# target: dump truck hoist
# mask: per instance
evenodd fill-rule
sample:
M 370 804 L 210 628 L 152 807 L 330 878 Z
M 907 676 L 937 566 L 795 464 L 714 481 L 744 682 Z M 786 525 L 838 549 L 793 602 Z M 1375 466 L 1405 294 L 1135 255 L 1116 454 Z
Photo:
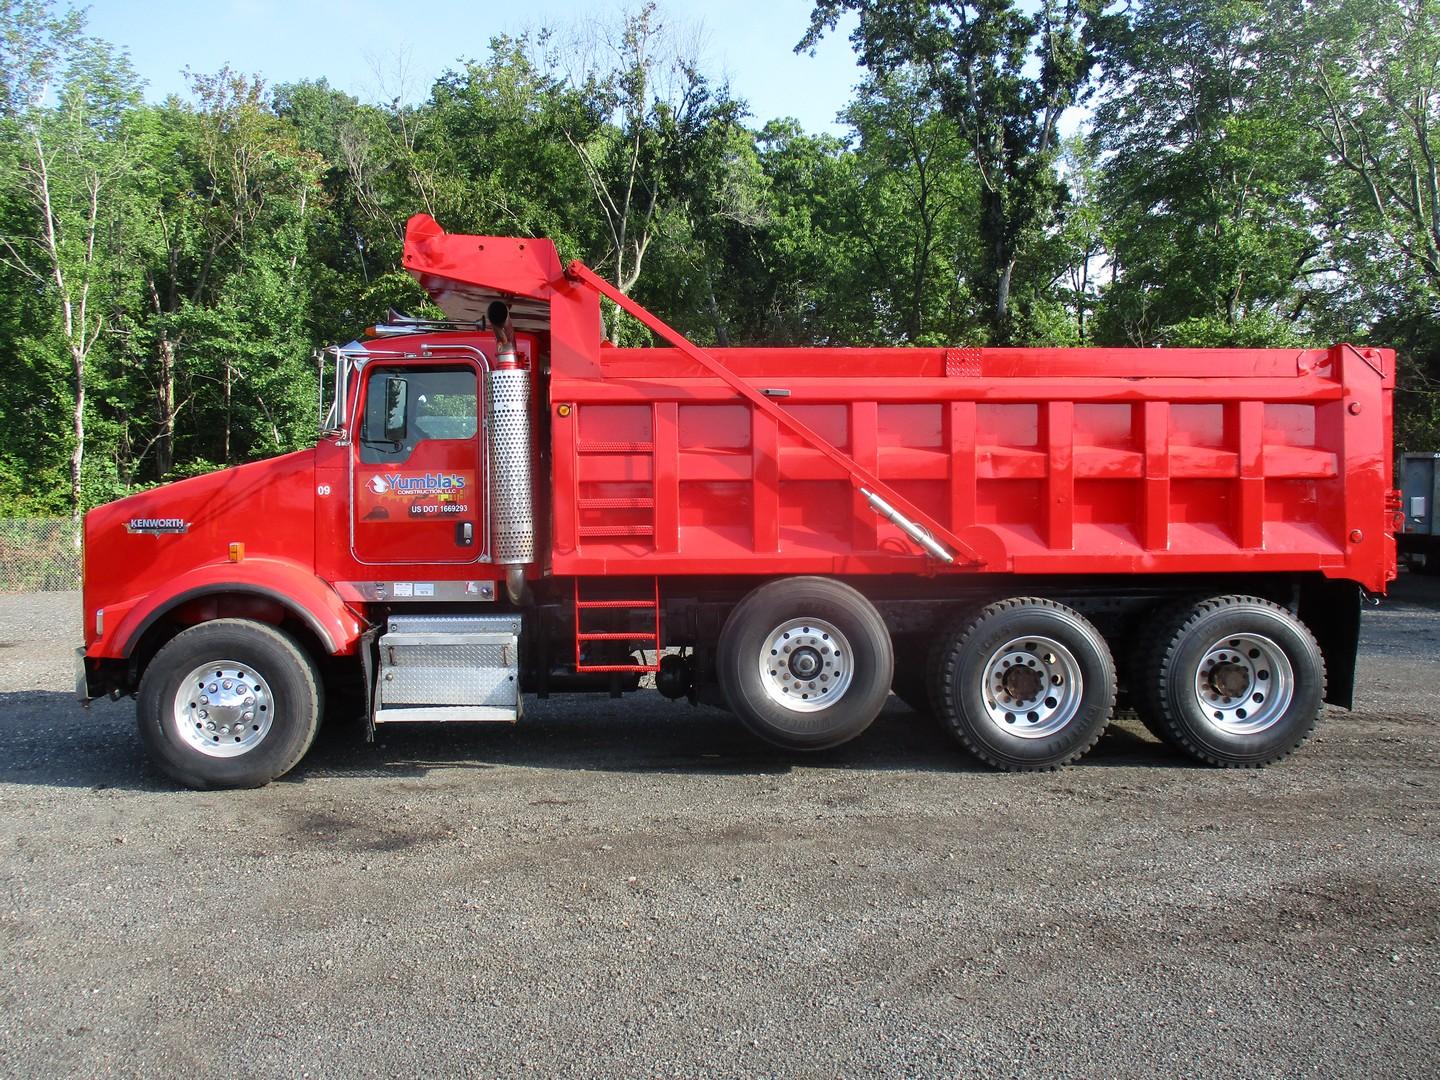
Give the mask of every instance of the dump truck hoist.
M 1077 760 L 1096 744 L 1122 694 L 1159 738 L 1206 764 L 1257 767 L 1286 756 L 1310 735 L 1324 702 L 1350 706 L 1362 592 L 1381 593 L 1395 574 L 1398 497 L 1392 490 L 1391 409 L 1395 354 L 1381 349 L 700 348 L 580 263 L 563 266 L 549 240 L 450 235 L 424 214 L 408 223 L 403 263 L 447 315 L 443 322 L 394 318 L 359 341 L 324 351 L 321 434 L 314 448 L 154 488 L 87 514 L 81 696 L 136 694 L 142 741 L 170 777 L 195 787 L 264 785 L 302 759 L 325 712 L 363 715 L 367 724 L 518 721 L 526 693 L 628 692 L 651 676 L 660 694 L 726 706 L 758 737 L 794 751 L 835 746 L 863 732 L 893 693 L 944 723 L 972 755 L 1003 770 L 1051 769 Z M 600 300 L 611 300 L 665 344 L 621 349 L 602 341 Z

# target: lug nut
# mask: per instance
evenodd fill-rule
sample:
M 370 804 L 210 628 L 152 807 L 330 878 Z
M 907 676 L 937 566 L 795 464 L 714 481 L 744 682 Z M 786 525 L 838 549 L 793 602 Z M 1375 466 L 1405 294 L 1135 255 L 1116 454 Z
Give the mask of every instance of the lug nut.
M 198 713 L 199 718 L 203 720 L 208 719 L 208 711 L 204 709 L 200 709 Z

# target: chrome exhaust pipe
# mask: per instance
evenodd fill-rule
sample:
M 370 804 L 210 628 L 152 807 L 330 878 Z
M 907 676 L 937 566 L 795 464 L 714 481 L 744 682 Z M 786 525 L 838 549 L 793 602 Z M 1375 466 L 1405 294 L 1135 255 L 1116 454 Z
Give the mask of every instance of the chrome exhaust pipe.
M 489 305 L 489 320 L 496 336 L 496 360 L 486 377 L 486 411 L 487 445 L 491 466 L 492 557 L 496 564 L 507 566 L 506 586 L 513 603 L 521 603 L 521 597 L 529 598 L 524 579 L 524 566 L 535 560 L 534 519 L 532 501 L 532 445 L 529 407 L 531 393 L 530 374 L 518 357 L 507 307 L 498 300 Z

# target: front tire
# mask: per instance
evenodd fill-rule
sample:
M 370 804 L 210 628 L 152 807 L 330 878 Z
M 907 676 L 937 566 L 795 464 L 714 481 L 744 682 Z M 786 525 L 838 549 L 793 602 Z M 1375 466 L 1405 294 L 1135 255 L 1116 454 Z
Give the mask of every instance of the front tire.
M 1314 730 L 1325 696 L 1324 659 L 1312 634 L 1296 616 L 1271 601 L 1252 596 L 1235 595 L 1206 599 L 1179 613 L 1159 633 L 1143 679 L 1144 713 L 1167 741 L 1201 762 L 1219 767 L 1263 767 L 1287 756 L 1301 745 Z
M 1075 610 L 1044 598 L 1022 597 L 995 602 L 965 620 L 939 643 L 932 657 L 931 700 L 950 731 L 970 753 L 992 767 L 1010 771 L 1049 771 L 1075 761 L 1092 749 L 1107 725 L 1115 704 L 1116 676 L 1108 647 L 1097 629 Z
M 247 620 L 221 619 L 188 628 L 160 649 L 144 673 L 138 695 L 137 717 L 142 740 L 155 765 L 177 782 L 196 789 L 263 786 L 295 766 L 314 740 L 322 709 L 320 683 L 312 660 L 289 636 L 271 626 Z
M 893 671 L 893 650 L 887 628 L 877 611 L 864 596 L 849 586 L 825 577 L 793 577 L 766 584 L 749 593 L 732 611 L 721 632 L 717 653 L 717 673 L 727 702 L 747 728 L 762 739 L 788 749 L 813 750 L 834 747 L 861 734 L 881 711 L 889 695 Z

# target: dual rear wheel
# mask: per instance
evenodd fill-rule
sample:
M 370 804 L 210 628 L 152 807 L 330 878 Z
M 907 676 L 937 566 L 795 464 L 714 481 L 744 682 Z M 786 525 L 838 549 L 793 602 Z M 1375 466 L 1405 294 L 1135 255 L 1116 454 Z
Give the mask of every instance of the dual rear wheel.
M 1326 676 L 1322 653 L 1309 629 L 1289 610 L 1257 596 L 1236 595 L 1204 599 L 1162 610 L 1149 621 L 1146 647 L 1137 670 L 1134 703 L 1141 719 L 1159 739 L 1204 763 L 1224 767 L 1260 767 L 1281 759 L 1299 747 L 1313 731 L 1325 697 Z
M 717 672 L 732 709 L 755 735 L 790 749 L 817 749 L 837 745 L 863 732 L 878 714 L 890 688 L 916 711 L 932 711 L 970 753 L 992 767 L 1014 771 L 1050 770 L 1078 760 L 1098 742 L 1112 716 L 1117 692 L 1116 666 L 1104 637 L 1081 612 L 1047 599 L 1027 596 L 1002 600 L 965 615 L 935 641 L 903 639 L 894 647 L 875 607 L 854 589 L 826 578 L 791 578 L 757 588 L 734 609 L 721 635 Z M 1293 752 L 1312 732 L 1325 694 L 1323 659 L 1312 635 L 1291 612 L 1269 601 L 1247 595 L 1187 600 L 1148 618 L 1141 631 L 1147 646 L 1127 674 L 1140 718 L 1164 741 L 1203 762 L 1217 766 L 1262 767 Z

